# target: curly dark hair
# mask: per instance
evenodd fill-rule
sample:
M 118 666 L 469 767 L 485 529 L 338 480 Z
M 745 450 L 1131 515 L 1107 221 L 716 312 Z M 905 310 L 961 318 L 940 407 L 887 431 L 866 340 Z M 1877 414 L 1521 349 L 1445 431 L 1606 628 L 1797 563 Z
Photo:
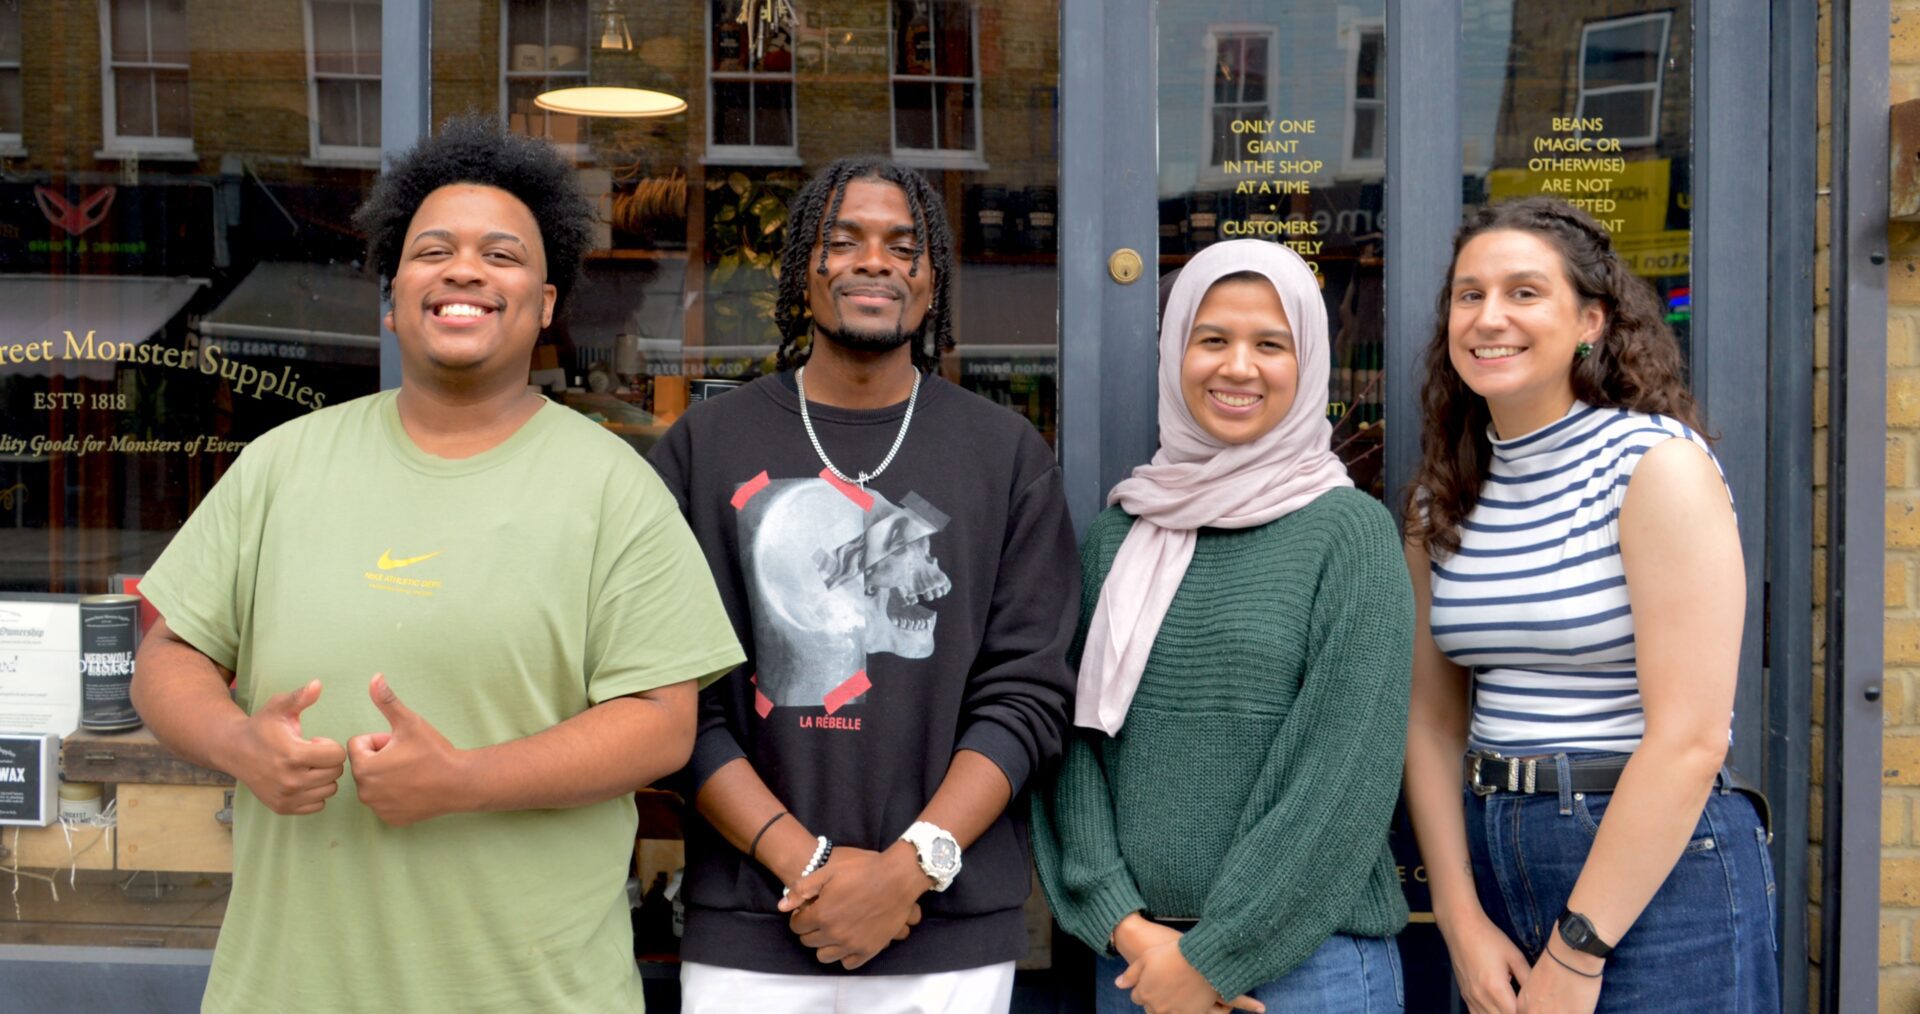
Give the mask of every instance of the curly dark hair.
M 1491 231 L 1513 230 L 1536 234 L 1554 247 L 1583 306 L 1597 301 L 1605 311 L 1606 324 L 1590 355 L 1575 362 L 1570 376 L 1574 396 L 1587 404 L 1668 416 L 1702 432 L 1697 406 L 1687 384 L 1685 359 L 1665 319 L 1659 298 L 1649 283 L 1631 273 L 1612 247 L 1610 234 L 1592 216 L 1558 198 L 1539 196 L 1489 206 L 1478 211 L 1458 231 L 1453 242 L 1453 262 L 1471 239 Z M 1422 458 L 1405 511 L 1406 537 L 1432 555 L 1449 554 L 1460 548 L 1460 526 L 1473 509 L 1489 473 L 1493 450 L 1487 433 L 1492 419 L 1486 402 L 1467 386 L 1451 363 L 1449 344 L 1451 270 L 1438 293 L 1433 331 L 1424 358 Z
M 938 369 L 941 353 L 954 347 L 950 290 L 954 273 L 955 246 L 942 201 L 922 174 L 877 156 L 843 158 L 830 164 L 799 190 L 789 207 L 787 235 L 779 266 L 779 287 L 775 315 L 782 337 L 778 352 L 778 367 L 787 370 L 804 364 L 810 354 L 813 320 L 809 306 L 807 271 L 827 274 L 826 251 L 819 246 L 824 224 L 837 218 L 847 183 L 857 180 L 877 180 L 895 184 L 904 191 L 914 221 L 915 243 L 935 273 L 931 305 L 920 332 L 932 340 L 913 342 L 911 353 L 914 366 L 926 373 Z M 917 275 L 923 260 L 917 256 L 908 274 Z M 817 265 L 812 254 L 820 248 Z
M 592 247 L 596 211 L 576 187 L 573 168 L 546 140 L 505 132 L 496 118 L 470 114 L 445 120 L 438 132 L 416 143 L 379 176 L 365 202 L 353 213 L 353 225 L 366 234 L 370 263 L 383 276 L 383 295 L 391 298 L 391 281 L 399 266 L 407 231 L 418 208 L 431 193 L 447 185 L 465 183 L 494 187 L 508 192 L 527 206 L 539 228 L 546 262 L 546 281 L 556 287 L 555 316 L 557 320 L 580 278 L 586 252 Z

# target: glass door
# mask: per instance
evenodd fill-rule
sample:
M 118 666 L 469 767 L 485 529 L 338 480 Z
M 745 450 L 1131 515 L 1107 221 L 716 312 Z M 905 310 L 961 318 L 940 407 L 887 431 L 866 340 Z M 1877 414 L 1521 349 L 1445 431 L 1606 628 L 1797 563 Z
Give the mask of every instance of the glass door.
M 1768 195 L 1768 42 L 1772 21 L 1755 6 L 1672 0 L 1472 0 L 1458 5 L 1359 0 L 1330 5 L 1299 0 L 1112 0 L 1061 5 L 1061 458 L 1076 523 L 1083 526 L 1103 507 L 1107 490 L 1155 451 L 1156 283 L 1212 242 L 1252 237 L 1292 246 L 1314 267 L 1326 302 L 1334 365 L 1327 407 L 1336 446 L 1359 486 L 1395 505 L 1418 464 L 1420 362 L 1461 215 L 1488 202 L 1547 192 L 1575 200 L 1605 222 L 1631 270 L 1655 286 L 1684 350 L 1739 512 L 1750 590 L 1731 765 L 1765 782 L 1792 815 L 1774 847 L 1786 879 L 1805 884 L 1805 660 L 1767 621 L 1807 624 L 1807 607 L 1777 613 L 1795 590 L 1767 587 L 1766 575 L 1806 555 L 1791 546 L 1813 523 L 1804 507 L 1774 518 L 1768 495 L 1770 420 L 1804 418 L 1805 405 L 1768 402 L 1768 363 L 1794 336 L 1768 341 Z M 1416 922 L 1403 937 L 1409 1010 L 1446 1010 L 1455 1002 L 1411 835 L 1399 837 L 1404 882 Z M 1781 955 L 1789 984 L 1805 947 L 1789 932 Z M 1782 927 L 1804 927 L 1805 911 L 1783 914 Z

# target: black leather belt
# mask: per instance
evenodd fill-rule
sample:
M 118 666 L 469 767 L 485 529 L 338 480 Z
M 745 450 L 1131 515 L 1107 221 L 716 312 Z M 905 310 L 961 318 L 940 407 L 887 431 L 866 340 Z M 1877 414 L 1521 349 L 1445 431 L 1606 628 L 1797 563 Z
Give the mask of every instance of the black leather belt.
M 1488 796 L 1501 792 L 1528 793 L 1558 793 L 1560 789 L 1558 765 L 1553 755 L 1511 758 L 1484 751 L 1470 751 L 1463 760 L 1465 785 L 1477 796 Z M 1584 793 L 1614 791 L 1629 756 L 1611 756 L 1602 758 L 1569 759 L 1570 791 Z M 1760 788 L 1724 765 L 1715 781 L 1715 790 L 1723 792 L 1739 792 L 1752 800 L 1771 841 L 1772 835 L 1770 804 Z
M 1558 766 L 1552 756 L 1510 758 L 1475 750 L 1464 759 L 1464 774 L 1467 785 L 1476 795 L 1486 796 L 1497 792 L 1558 793 L 1560 789 Z M 1608 792 L 1614 789 L 1626 765 L 1627 756 L 1569 760 L 1571 792 Z

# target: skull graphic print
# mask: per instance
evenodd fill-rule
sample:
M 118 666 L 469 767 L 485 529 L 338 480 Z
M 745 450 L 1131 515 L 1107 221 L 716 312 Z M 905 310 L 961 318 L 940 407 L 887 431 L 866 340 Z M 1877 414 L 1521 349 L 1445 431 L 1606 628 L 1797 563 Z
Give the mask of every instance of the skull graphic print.
M 917 494 L 908 493 L 899 505 L 874 492 L 814 478 L 758 482 L 742 487 L 737 519 L 742 565 L 752 605 L 758 690 L 771 707 L 826 707 L 829 713 L 862 700 L 868 687 L 869 655 L 885 654 L 918 660 L 933 654 L 938 600 L 952 589 L 932 552 L 931 538 L 946 528 L 950 518 Z

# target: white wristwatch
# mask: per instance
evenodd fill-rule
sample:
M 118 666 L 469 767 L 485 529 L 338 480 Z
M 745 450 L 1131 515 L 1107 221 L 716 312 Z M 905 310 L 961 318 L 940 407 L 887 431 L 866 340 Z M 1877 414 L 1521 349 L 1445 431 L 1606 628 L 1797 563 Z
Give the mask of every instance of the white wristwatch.
M 929 822 L 919 821 L 911 825 L 899 839 L 914 845 L 919 865 L 924 874 L 935 882 L 931 890 L 942 893 L 950 886 L 962 867 L 961 850 L 955 838 L 947 831 Z

